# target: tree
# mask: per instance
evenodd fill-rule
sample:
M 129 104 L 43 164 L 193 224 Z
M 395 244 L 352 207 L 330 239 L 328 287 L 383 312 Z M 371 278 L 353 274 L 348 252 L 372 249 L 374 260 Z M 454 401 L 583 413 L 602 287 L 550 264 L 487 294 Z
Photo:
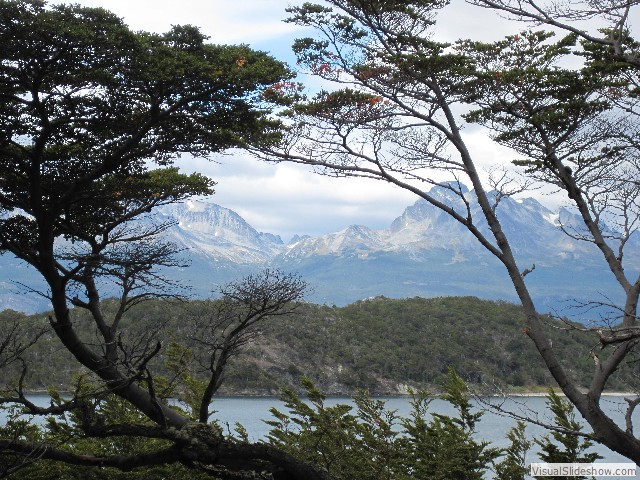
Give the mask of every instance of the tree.
M 509 445 L 504 451 L 504 456 L 503 460 L 495 465 L 496 480 L 524 480 L 528 472 L 526 461 L 526 455 L 532 443 L 526 439 L 525 430 L 525 423 L 521 421 L 517 421 L 516 425 L 507 433 L 507 437 L 510 441 Z
M 582 440 L 575 435 L 571 435 L 560 431 L 554 431 L 550 433 L 556 443 L 554 443 L 548 435 L 541 439 L 534 440 L 541 448 L 540 459 L 546 463 L 593 463 L 597 460 L 603 458 L 598 454 L 593 452 L 589 453 L 585 452 L 594 444 L 589 439 Z M 581 424 L 575 420 L 573 405 L 569 402 L 562 399 L 550 388 L 547 398 L 547 403 L 549 408 L 554 415 L 554 423 L 568 431 L 581 431 Z M 579 477 L 580 479 L 585 480 L 587 477 Z M 565 480 L 569 478 L 565 476 Z
M 488 468 L 501 453 L 497 448 L 490 448 L 490 442 L 476 440 L 473 436 L 477 432 L 476 425 L 481 419 L 483 411 L 474 411 L 468 388 L 462 379 L 450 368 L 444 386 L 444 393 L 441 398 L 454 406 L 457 412 L 456 417 L 433 413 L 431 421 L 427 423 L 424 419 L 427 413 L 426 402 L 414 401 L 414 409 L 410 420 L 403 422 L 408 436 L 408 463 L 412 477 L 442 480 L 453 478 L 468 480 L 480 480 L 484 477 Z
M 85 435 L 97 437 L 143 437 L 163 440 L 161 450 L 130 455 L 80 455 L 68 450 L 31 444 L 28 437 L 0 439 L 2 455 L 32 456 L 84 466 L 113 466 L 124 470 L 146 465 L 181 462 L 193 467 L 210 466 L 220 478 L 256 478 L 245 472 L 256 469 L 273 473 L 274 478 L 322 478 L 320 474 L 275 449 L 257 445 L 229 443 L 210 425 L 195 424 L 167 403 L 148 365 L 163 347 L 150 335 L 143 341 L 120 334 L 119 325 L 126 309 L 148 298 L 172 293 L 156 289 L 167 283 L 154 268 L 175 265 L 175 247 L 156 238 L 167 227 L 142 218 L 157 206 L 212 192 L 213 182 L 200 174 L 182 175 L 170 162 L 182 153 L 200 157 L 230 148 L 273 144 L 279 137 L 279 122 L 268 119 L 269 105 L 260 92 L 292 76 L 284 64 L 245 46 L 215 46 L 193 26 L 175 26 L 167 34 L 134 33 L 114 15 L 102 9 L 63 5 L 49 6 L 39 0 L 4 0 L 0 2 L 0 76 L 0 250 L 23 260 L 43 276 L 52 308 L 51 326 L 61 343 L 92 376 L 96 386 L 90 393 L 78 385 L 75 397 L 44 409 L 29 403 L 19 387 L 14 401 L 32 415 L 45 415 L 80 409 L 86 411 L 82 425 Z M 108 394 L 114 394 L 134 407 L 146 421 L 136 424 L 106 424 L 94 407 Z M 76 331 L 71 306 L 89 311 L 97 333 L 94 339 L 81 338 Z M 118 287 L 118 308 L 112 317 L 107 316 L 101 306 L 101 287 L 108 282 Z
M 302 380 L 308 399 L 307 403 L 289 389 L 281 396 L 289 413 L 272 408 L 271 412 L 276 419 L 267 422 L 272 428 L 268 437 L 271 443 L 327 470 L 335 479 L 364 480 L 373 478 L 393 480 L 424 479 L 481 479 L 493 462 L 501 453 L 499 449 L 491 448 L 488 442 L 476 440 L 473 436 L 476 432 L 475 427 L 484 413 L 474 411 L 466 384 L 450 368 L 442 398 L 457 410 L 457 417 L 434 413 L 428 421 L 428 407 L 431 400 L 425 392 L 414 394 L 411 415 L 406 418 L 399 417 L 396 412 L 387 410 L 384 401 L 372 399 L 366 391 L 361 391 L 353 399 L 356 408 L 349 404 L 325 405 L 325 396 L 306 378 Z
M 211 414 L 209 408 L 214 396 L 221 386 L 228 363 L 232 358 L 239 354 L 243 347 L 255 341 L 260 334 L 262 323 L 269 318 L 290 315 L 294 313 L 307 288 L 306 284 L 300 277 L 277 270 L 266 269 L 258 274 L 250 275 L 237 282 L 233 282 L 220 288 L 221 298 L 217 300 L 209 300 L 203 305 L 199 304 L 188 316 L 189 324 L 187 338 L 195 348 L 182 347 L 181 352 L 181 361 L 175 362 L 183 378 L 195 400 L 192 407 L 200 423 L 207 423 Z M 195 368 L 194 375 L 188 370 Z
M 517 2 L 509 0 L 470 0 L 473 4 L 483 7 L 505 12 L 516 19 L 537 25 L 546 25 L 572 33 L 588 42 L 605 48 L 612 60 L 627 63 L 635 67 L 640 67 L 640 56 L 635 42 L 629 42 L 630 17 L 639 3 L 637 0 L 586 0 L 579 2 L 562 2 L 545 4 L 530 0 Z M 597 33 L 584 24 L 584 20 L 596 20 Z
M 446 2 L 426 0 L 415 2 L 386 1 L 331 0 L 324 5 L 307 4 L 289 9 L 291 22 L 315 29 L 317 36 L 297 40 L 293 47 L 302 66 L 336 88 L 296 102 L 285 114 L 291 119 L 288 134 L 277 148 L 252 149 L 261 159 L 309 164 L 322 174 L 377 179 L 410 191 L 457 220 L 503 265 L 527 315 L 522 331 L 530 337 L 558 385 L 593 428 L 593 438 L 636 462 L 640 461 L 640 443 L 631 424 L 619 426 L 600 409 L 600 397 L 613 373 L 637 354 L 639 334 L 637 315 L 640 280 L 626 264 L 633 235 L 638 235 L 638 167 L 634 115 L 637 70 L 629 62 L 622 65 L 603 62 L 601 44 L 583 43 L 581 54 L 587 57 L 583 65 L 573 69 L 562 66 L 575 47 L 575 35 L 553 42 L 547 33 L 521 32 L 493 45 L 464 40 L 453 45 L 436 41 L 434 34 L 435 17 Z M 527 282 L 535 267 L 520 265 L 499 218 L 501 201 L 543 181 L 566 193 L 585 225 L 563 225 L 563 230 L 578 240 L 591 242 L 601 251 L 604 263 L 624 294 L 624 305 L 614 305 L 616 317 L 598 333 L 592 380 L 587 392 L 582 392 L 567 372 L 550 341 Z M 523 167 L 522 178 L 498 166 L 484 175 L 462 133 L 466 122 L 478 122 L 493 130 L 496 142 L 509 146 L 525 158 L 515 163 Z M 604 219 L 616 221 L 619 229 L 608 229 Z M 637 396 L 629 400 L 631 413 L 638 403 Z M 474 191 L 468 193 L 462 184 L 470 185 Z

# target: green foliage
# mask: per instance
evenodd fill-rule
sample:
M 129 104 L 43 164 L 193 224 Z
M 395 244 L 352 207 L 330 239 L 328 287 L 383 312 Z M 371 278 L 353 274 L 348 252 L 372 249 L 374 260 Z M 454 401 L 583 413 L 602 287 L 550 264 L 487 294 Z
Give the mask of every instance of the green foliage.
M 225 394 L 278 394 L 280 385 L 297 390 L 299 376 L 308 375 L 322 390 L 332 394 L 350 394 L 362 388 L 377 394 L 392 394 L 411 386 L 417 389 L 437 389 L 448 376 L 448 366 L 453 366 L 461 377 L 477 388 L 493 383 L 520 391 L 551 385 L 551 380 L 529 339 L 522 331 L 522 313 L 520 307 L 504 302 L 492 302 L 469 297 L 427 299 L 417 298 L 400 300 L 379 298 L 334 308 L 305 304 L 291 318 L 281 318 L 263 325 L 258 341 L 246 347 L 246 353 L 230 360 L 221 392 Z M 187 391 L 202 389 L 205 378 L 188 368 L 196 345 L 190 344 L 184 319 L 186 312 L 197 312 L 201 302 L 149 301 L 128 310 L 119 327 L 130 338 L 138 338 L 154 330 L 167 349 L 150 366 L 167 379 L 179 379 L 182 386 L 178 390 L 186 403 L 196 405 L 197 394 L 189 401 Z M 55 338 L 48 333 L 24 354 L 30 368 L 25 379 L 27 390 L 45 390 L 52 384 L 66 389 L 76 371 L 72 355 L 58 347 Z M 562 358 L 572 359 L 567 368 L 579 382 L 584 382 L 593 365 L 589 351 L 597 340 L 583 333 L 550 327 L 552 341 Z M 20 321 L 19 325 L 50 329 L 45 315 L 27 316 L 0 312 L 0 322 Z M 90 341 L 94 333 L 87 314 L 76 308 L 72 313 L 76 327 L 82 338 Z M 634 385 L 632 364 L 620 368 L 612 380 L 611 388 L 628 389 Z M 0 370 L 0 384 L 7 386 L 21 374 L 17 365 Z M 104 313 L 110 315 L 117 306 L 116 301 L 103 301 Z M 195 383 L 189 387 L 185 383 L 189 375 Z M 549 320 L 552 326 L 564 327 L 562 323 Z
M 472 412 L 467 389 L 463 381 L 451 369 L 443 398 L 458 410 L 460 418 L 434 413 L 430 422 L 425 419 L 429 402 L 425 393 L 415 394 L 413 401 L 413 410 L 409 419 L 399 419 L 393 411 L 386 410 L 384 402 L 372 399 L 365 391 L 354 397 L 356 412 L 351 405 L 341 404 L 329 407 L 324 404 L 325 398 L 308 378 L 302 381 L 308 396 L 308 402 L 304 401 L 292 391 L 285 391 L 282 399 L 289 410 L 288 414 L 272 409 L 275 419 L 267 422 L 272 428 L 268 437 L 270 443 L 326 470 L 336 479 L 400 479 L 424 478 L 448 480 L 452 478 L 467 479 L 481 479 L 500 451 L 489 447 L 488 442 L 478 442 L 474 437 L 476 422 L 482 417 L 482 412 Z
M 329 407 L 325 403 L 326 398 L 308 378 L 301 379 L 308 398 L 303 399 L 289 389 L 281 396 L 289 413 L 271 409 L 274 419 L 266 422 L 272 427 L 268 437 L 269 443 L 285 450 L 297 457 L 322 467 L 337 479 L 369 480 L 373 479 L 403 480 L 416 479 L 443 480 L 460 479 L 479 480 L 484 478 L 489 470 L 494 471 L 496 480 L 524 480 L 528 472 L 526 457 L 532 444 L 525 435 L 525 424 L 520 421 L 505 434 L 510 444 L 504 449 L 492 448 L 490 443 L 476 439 L 476 428 L 483 415 L 483 411 L 476 411 L 471 402 L 467 384 L 450 368 L 441 397 L 458 411 L 455 416 L 429 412 L 430 397 L 424 392 L 413 393 L 411 414 L 406 418 L 399 418 L 394 411 L 387 410 L 383 401 L 372 399 L 367 392 L 361 392 L 352 399 L 355 406 L 341 403 Z M 548 405 L 554 416 L 552 426 L 552 434 L 555 444 L 548 436 L 533 440 L 543 449 L 539 454 L 540 461 L 554 463 L 591 463 L 602 457 L 596 453 L 585 453 L 594 444 L 577 436 L 582 428 L 573 416 L 573 406 L 550 390 L 548 396 Z
M 349 118 L 351 122 L 355 123 L 364 122 L 383 113 L 387 103 L 382 98 L 382 97 L 347 88 L 346 89 L 334 91 L 330 93 L 325 91 L 318 93 L 310 102 L 303 104 L 298 104 L 295 109 L 297 113 L 311 114 L 317 117 L 330 118 Z M 326 74 L 330 74 L 331 67 L 325 66 Z M 319 70 L 323 66 L 317 66 Z
M 541 439 L 534 440 L 541 447 L 540 459 L 547 463 L 592 463 L 601 458 L 599 454 L 592 452 L 588 454 L 587 450 L 595 444 L 590 440 L 577 435 L 582 432 L 582 427 L 575 417 L 573 405 L 567 400 L 562 399 L 550 388 L 547 397 L 547 404 L 554 416 L 554 424 L 558 429 L 551 432 L 551 436 L 547 435 Z M 557 477 L 567 480 L 571 478 L 586 479 L 586 477 Z
M 167 361 L 166 365 L 170 378 L 174 379 L 173 384 L 172 394 L 178 396 L 187 409 L 186 414 L 193 420 L 197 419 L 200 406 L 200 400 L 206 388 L 206 381 L 195 376 L 191 369 L 194 355 L 192 349 L 173 339 L 167 349 Z
M 586 70 L 594 75 L 605 76 L 612 80 L 619 81 L 622 77 L 631 80 L 625 88 L 617 92 L 615 96 L 624 95 L 627 89 L 631 96 L 637 97 L 638 93 L 637 79 L 638 71 L 638 65 L 628 61 L 631 58 L 638 58 L 640 50 L 640 43 L 631 36 L 629 30 L 624 30 L 615 32 L 610 28 L 600 30 L 602 34 L 608 37 L 617 36 L 619 40 L 619 52 L 615 52 L 615 48 L 611 45 L 604 45 L 599 43 L 582 40 L 581 44 L 583 51 L 579 53 L 587 60 Z M 626 54 L 630 58 L 623 58 Z
M 525 425 L 522 421 L 518 421 L 516 425 L 506 435 L 510 442 L 509 446 L 504 451 L 504 457 L 500 462 L 495 465 L 496 480 L 524 480 L 529 470 L 526 463 L 526 455 L 532 443 L 526 439 L 525 432 Z
M 496 383 L 518 387 L 547 384 L 551 381 L 529 340 L 522 332 L 522 314 L 519 308 L 509 303 L 485 301 L 470 297 L 453 298 L 412 299 L 398 300 L 381 298 L 358 302 L 336 310 L 335 330 L 342 330 L 332 348 L 341 360 L 341 364 L 350 370 L 367 372 L 370 378 L 359 386 L 375 391 L 379 388 L 376 378 L 384 378 L 420 387 L 439 385 L 446 377 L 449 366 L 453 366 L 461 377 L 471 384 Z M 576 362 L 568 366 L 578 377 L 586 373 L 591 366 L 588 354 L 590 342 L 587 337 L 554 329 L 550 329 L 554 344 L 559 349 L 575 352 Z
M 94 421 L 99 417 L 99 425 L 106 427 L 113 425 L 153 425 L 133 405 L 112 394 L 96 396 L 93 385 L 82 382 L 78 393 L 87 403 L 65 415 L 47 417 L 46 423 L 42 426 L 13 421 L 1 432 L 2 438 L 12 438 L 7 431 L 11 427 L 12 432 L 21 431 L 20 435 L 13 438 L 27 440 L 36 445 L 42 444 L 71 452 L 97 456 L 118 455 L 125 456 L 142 453 L 150 453 L 167 446 L 167 442 L 133 435 L 97 437 L 86 436 L 82 429 L 83 422 Z M 62 479 L 67 480 L 132 480 L 141 478 L 159 480 L 167 478 L 184 479 L 203 479 L 211 477 L 182 465 L 166 465 L 155 467 L 144 467 L 128 473 L 114 468 L 89 468 L 51 461 L 39 461 L 21 469 L 7 478 L 18 478 L 26 480 Z M 57 391 L 51 390 L 53 404 L 60 404 L 65 400 Z
M 559 68 L 558 62 L 570 54 L 577 38 L 572 34 L 554 43 L 550 42 L 553 33 L 541 31 L 525 31 L 491 44 L 470 41 L 458 42 L 457 49 L 474 59 L 478 75 L 468 87 L 479 95 L 473 98 L 475 105 L 481 106 L 465 116 L 468 121 L 488 125 L 495 133 L 494 137 L 497 142 L 511 147 L 528 158 L 515 163 L 529 167 L 530 172 L 541 170 L 557 170 L 558 166 L 536 151 L 543 138 L 550 145 L 558 146 L 568 138 L 578 134 L 587 122 L 594 119 L 610 105 L 599 92 L 613 86 L 612 80 L 580 70 Z
M 335 0 L 326 3 L 331 7 L 309 3 L 287 9 L 291 15 L 286 21 L 307 27 L 315 27 L 322 37 L 297 39 L 293 47 L 299 62 L 314 74 L 328 80 L 340 80 L 342 71 L 352 75 L 359 87 L 357 93 L 363 95 L 369 93 L 389 99 L 391 105 L 395 94 L 408 94 L 415 101 L 430 100 L 432 86 L 438 81 L 440 93 L 455 96 L 468 95 L 457 86 L 466 84 L 474 66 L 466 57 L 450 49 L 450 44 L 435 41 L 430 34 L 438 11 L 447 5 L 449 1 L 393 2 L 354 2 Z M 325 95 L 334 106 L 331 117 L 321 106 L 321 98 L 315 98 L 310 103 L 299 102 L 296 112 L 305 116 L 303 121 L 313 124 L 315 119 L 323 119 L 334 125 L 347 128 L 361 126 L 370 129 L 382 118 L 390 119 L 398 108 L 372 109 L 352 94 L 353 89 L 343 89 Z M 335 99 L 342 102 L 342 110 L 335 108 Z M 391 126 L 383 121 L 378 125 L 382 128 Z M 354 100 L 345 108 L 345 100 Z
M 637 324 L 638 284 L 622 263 L 636 230 L 638 214 L 637 107 L 637 43 L 625 37 L 630 6 L 584 10 L 568 2 L 562 12 L 524 2 L 479 2 L 484 6 L 573 32 L 558 42 L 547 32 L 524 32 L 490 44 L 464 40 L 453 45 L 439 42 L 433 28 L 438 11 L 447 1 L 375 1 L 328 0 L 319 5 L 307 3 L 290 9 L 291 21 L 314 30 L 317 38 L 305 38 L 294 45 L 299 63 L 336 89 L 291 110 L 300 113 L 288 123 L 297 134 L 274 154 L 279 158 L 309 165 L 326 175 L 373 178 L 413 192 L 472 233 L 482 246 L 505 266 L 527 315 L 526 330 L 552 374 L 575 404 L 580 403 L 579 385 L 589 383 L 589 398 L 612 386 L 608 377 L 634 354 L 635 338 L 603 338 L 601 343 L 608 359 L 593 358 L 600 366 L 591 383 L 583 380 L 584 364 L 571 373 L 572 365 L 563 358 L 535 306 L 543 303 L 520 264 L 517 241 L 520 237 L 499 221 L 503 200 L 541 183 L 567 194 L 579 218 L 561 218 L 561 228 L 568 236 L 594 245 L 620 288 L 620 302 L 610 307 L 624 328 Z M 496 163 L 487 176 L 482 175 L 474 152 L 462 134 L 466 122 L 477 122 L 489 128 L 495 140 L 522 156 L 515 164 L 527 167 L 523 179 Z M 593 403 L 580 410 L 608 446 L 637 460 L 638 450 L 634 438 L 609 422 L 601 422 L 601 409 Z M 597 55 L 581 65 L 572 56 L 578 36 L 605 47 L 600 56 L 627 65 L 628 71 L 596 65 Z M 472 207 L 465 192 L 446 186 L 426 192 L 416 184 L 437 185 L 443 172 L 458 181 L 470 182 L 478 208 Z M 582 17 L 599 18 L 613 27 L 592 37 L 573 22 Z M 390 103 L 385 112 L 370 112 L 365 102 L 344 88 L 348 84 L 359 94 L 371 93 Z M 487 370 L 472 366 L 484 354 L 471 349 L 459 353 L 480 384 Z M 352 364 L 367 365 L 363 358 L 370 350 L 357 345 Z M 583 305 L 589 313 L 610 303 L 595 301 Z M 509 383 L 527 384 L 520 370 L 508 379 Z M 435 361 L 440 368 L 459 363 L 455 361 Z M 415 368 L 415 374 L 431 374 L 426 368 Z M 431 362 L 435 353 L 423 344 Z M 413 370 L 412 362 L 397 362 Z M 625 373 L 637 385 L 637 375 Z M 509 355 L 521 350 L 505 348 Z M 381 347 L 381 357 L 391 350 Z M 432 328 L 427 335 L 439 335 Z M 598 268 L 590 263 L 585 270 Z
M 301 380 L 306 394 L 304 398 L 287 389 L 281 396 L 288 413 L 271 408 L 273 418 L 265 422 L 271 427 L 266 441 L 299 459 L 321 467 L 338 480 L 407 480 L 418 479 L 441 480 L 459 479 L 478 480 L 484 478 L 488 471 L 494 470 L 496 480 L 523 480 L 527 471 L 525 456 L 531 444 L 526 438 L 524 424 L 520 422 L 506 434 L 511 444 L 505 449 L 493 448 L 488 442 L 477 440 L 477 427 L 484 414 L 472 406 L 467 385 L 450 369 L 440 397 L 454 407 L 457 413 L 453 416 L 429 412 L 431 397 L 424 391 L 412 393 L 412 411 L 407 418 L 399 417 L 395 411 L 388 410 L 384 401 L 376 400 L 363 390 L 354 396 L 352 404 L 339 403 L 328 405 L 324 394 L 307 377 Z M 107 428 L 111 425 L 150 425 L 147 419 L 129 404 L 114 395 L 90 396 L 93 386 L 79 379 L 77 393 L 92 401 L 64 416 L 52 417 L 41 427 L 19 419 L 20 409 L 13 408 L 11 420 L 0 431 L 1 437 L 28 441 L 35 444 L 48 444 L 60 449 L 93 455 L 127 455 L 156 451 L 165 441 L 132 436 L 85 437 L 81 431 L 83 422 L 99 420 L 98 424 Z M 211 477 L 180 465 L 139 468 L 129 473 L 110 468 L 88 468 L 47 461 L 40 461 L 24 467 L 10 478 L 20 478 L 25 480 L 58 479 L 132 480 L 138 478 L 202 479 Z M 552 431 L 553 441 L 548 436 L 534 441 L 543 448 L 539 458 L 545 462 L 593 462 L 601 456 L 585 452 L 593 444 L 569 433 Z M 571 405 L 550 391 L 547 403 L 554 415 L 554 427 L 580 433 L 581 426 L 574 420 Z M 242 425 L 236 425 L 236 437 L 229 439 L 234 442 L 247 442 L 248 436 Z M 65 400 L 57 391 L 51 390 L 52 404 L 60 404 Z
M 415 400 L 411 421 L 404 421 L 404 427 L 407 434 L 409 471 L 417 478 L 428 478 L 436 480 L 445 480 L 453 478 L 471 480 L 481 480 L 485 472 L 499 454 L 499 450 L 489 447 L 489 442 L 478 442 L 473 436 L 476 432 L 476 425 L 482 416 L 482 411 L 474 412 L 470 401 L 467 385 L 451 368 L 443 388 L 444 392 L 441 398 L 455 407 L 458 412 L 456 417 L 434 413 L 430 422 L 423 420 L 426 413 L 425 405 Z
M 7 249 L 43 270 L 35 254 L 38 238 L 50 243 L 60 235 L 77 242 L 107 242 L 101 235 L 115 235 L 114 228 L 157 205 L 211 192 L 214 182 L 200 174 L 183 175 L 169 163 L 184 152 L 200 157 L 232 147 L 270 143 L 279 140 L 279 123 L 268 119 L 268 105 L 259 93 L 292 75 L 283 63 L 245 46 L 220 46 L 207 43 L 207 37 L 191 26 L 176 26 L 164 35 L 131 31 L 117 16 L 105 10 L 74 5 L 47 5 L 44 1 L 0 1 L 2 58 L 0 70 L 2 105 L 0 112 L 0 209 L 20 214 L 0 220 L 0 250 Z M 42 215 L 50 223 L 37 222 Z
M 150 297 L 177 293 L 170 281 L 155 274 L 154 268 L 178 265 L 176 245 L 156 238 L 169 225 L 133 221 L 153 211 L 154 207 L 213 192 L 214 182 L 202 174 L 182 175 L 171 163 L 183 154 L 201 158 L 230 148 L 273 144 L 281 139 L 280 122 L 269 117 L 279 99 L 262 96 L 264 90 L 293 76 L 284 63 L 244 45 L 214 45 L 194 26 L 175 26 L 164 34 L 131 31 L 117 16 L 101 8 L 88 8 L 77 4 L 51 5 L 39 0 L 0 0 L 0 253 L 9 252 L 40 272 L 54 312 L 35 321 L 49 326 L 44 351 L 25 351 L 10 343 L 23 332 L 3 337 L 0 363 L 12 364 L 7 383 L 14 381 L 23 362 L 48 387 L 56 375 L 46 378 L 42 372 L 56 363 L 64 386 L 79 367 L 98 387 L 78 383 L 75 393 L 81 400 L 68 417 L 49 420 L 41 443 L 48 459 L 62 454 L 64 462 L 98 463 L 123 466 L 176 461 L 177 452 L 156 452 L 171 443 L 142 437 L 166 438 L 165 433 L 149 432 L 152 420 L 165 427 L 182 427 L 188 419 L 171 407 L 166 396 L 175 390 L 172 377 L 152 376 L 148 369 L 152 356 L 160 364 L 162 325 L 156 317 L 142 326 L 121 320 L 128 308 Z M 82 470 L 63 466 L 31 465 L 33 478 L 87 477 Z M 120 297 L 114 302 L 99 303 L 105 284 Z M 22 395 L 23 378 L 30 383 L 24 368 L 18 388 L 13 383 L 10 396 Z M 116 478 L 121 474 L 95 469 L 93 478 Z M 143 477 L 180 476 L 162 468 Z M 197 378 L 182 375 L 193 391 L 198 391 Z M 76 452 L 87 452 L 88 459 L 70 459 Z
M 281 412 L 274 408 L 270 410 L 276 420 L 266 422 L 273 428 L 267 437 L 270 443 L 307 462 L 319 465 L 336 478 L 358 478 L 351 475 L 357 475 L 358 465 L 353 455 L 357 455 L 356 441 L 356 418 L 351 413 L 352 407 L 341 403 L 331 407 L 324 405 L 325 397 L 308 378 L 303 378 L 301 382 L 306 391 L 308 403 L 302 400 L 297 394 L 290 390 L 285 390 L 281 398 L 290 412 L 290 415 Z

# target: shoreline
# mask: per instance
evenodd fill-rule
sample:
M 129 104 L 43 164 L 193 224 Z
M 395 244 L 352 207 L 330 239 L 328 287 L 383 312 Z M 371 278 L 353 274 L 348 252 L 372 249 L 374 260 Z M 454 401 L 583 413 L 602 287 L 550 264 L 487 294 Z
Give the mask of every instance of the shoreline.
M 528 392 L 505 392 L 501 394 L 472 394 L 472 396 L 493 398 L 510 397 L 546 397 L 549 393 L 535 390 Z M 216 395 L 213 400 L 216 398 L 279 398 L 280 394 L 262 394 L 240 393 L 227 393 Z M 601 394 L 604 397 L 627 397 L 640 396 L 640 393 L 612 391 L 606 391 Z M 371 397 L 375 398 L 386 397 L 408 398 L 412 395 L 405 393 L 398 392 L 394 393 L 370 393 Z M 24 391 L 26 396 L 35 395 L 49 395 L 48 390 L 43 390 Z M 341 398 L 352 398 L 351 394 L 339 393 L 333 394 L 325 392 L 326 397 Z M 70 392 L 66 391 L 57 391 L 63 397 L 71 397 Z M 564 393 L 554 388 L 555 393 L 559 396 L 564 397 Z M 439 397 L 438 393 L 427 395 L 430 397 Z

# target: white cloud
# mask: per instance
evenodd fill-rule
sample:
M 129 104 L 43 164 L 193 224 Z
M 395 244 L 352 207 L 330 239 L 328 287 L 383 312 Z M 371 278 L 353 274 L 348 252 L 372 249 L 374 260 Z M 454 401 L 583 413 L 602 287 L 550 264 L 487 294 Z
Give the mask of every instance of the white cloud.
M 259 162 L 240 152 L 217 158 L 217 163 L 200 160 L 181 159 L 178 163 L 184 171 L 199 171 L 208 175 L 218 182 L 213 201 L 236 211 L 259 230 L 279 234 L 286 240 L 293 234 L 319 234 L 338 230 L 355 223 L 375 228 L 384 228 L 409 205 L 417 199 L 414 195 L 380 182 L 361 179 L 338 179 L 319 176 L 302 167 L 289 164 L 269 164 Z M 268 51 L 278 58 L 292 62 L 291 42 L 301 32 L 295 26 L 281 21 L 287 16 L 285 9 L 289 4 L 301 3 L 301 0 L 245 0 L 234 2 L 210 0 L 74 0 L 81 5 L 106 8 L 119 16 L 133 29 L 160 32 L 166 31 L 174 24 L 191 24 L 197 26 L 216 43 L 247 43 L 257 48 Z M 522 27 L 504 21 L 493 12 L 471 6 L 462 0 L 454 0 L 439 17 L 438 39 L 452 41 L 461 36 L 479 38 L 489 35 L 495 40 Z M 513 158 L 510 153 L 492 143 L 480 129 L 468 128 L 465 134 L 474 155 L 481 166 L 508 162 Z M 67 3 L 59 0 L 51 3 Z
M 372 228 L 386 228 L 396 216 L 400 215 L 405 207 L 415 201 L 415 196 L 382 183 L 364 179 L 327 178 L 313 173 L 303 166 L 282 163 L 274 164 L 258 161 L 240 152 L 218 158 L 214 161 L 181 159 L 178 164 L 184 172 L 197 171 L 206 174 L 218 182 L 215 194 L 211 200 L 237 212 L 258 230 L 279 234 L 286 240 L 295 234 L 320 234 L 341 229 L 350 224 L 357 223 L 366 225 Z
M 436 20 L 436 39 L 440 41 L 453 42 L 462 38 L 486 41 L 493 41 L 501 39 L 505 36 L 514 34 L 524 29 L 525 25 L 509 21 L 494 10 L 486 9 L 471 5 L 465 0 L 454 0 L 438 13 Z
M 280 0 L 245 0 L 234 2 L 219 0 L 88 0 L 74 0 L 73 2 L 84 6 L 104 8 L 123 18 L 132 29 L 156 32 L 163 32 L 169 30 L 171 25 L 190 24 L 197 26 L 216 43 L 254 43 L 292 33 L 297 27 L 281 22 L 286 16 L 285 8 L 292 2 Z M 57 0 L 50 3 L 69 3 L 69 2 Z

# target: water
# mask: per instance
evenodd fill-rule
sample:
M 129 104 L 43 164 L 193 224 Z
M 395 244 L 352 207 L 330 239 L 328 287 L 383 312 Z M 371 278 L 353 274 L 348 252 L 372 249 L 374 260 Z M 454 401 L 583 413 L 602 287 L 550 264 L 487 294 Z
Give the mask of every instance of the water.
M 233 431 L 236 422 L 240 422 L 245 428 L 251 441 L 256 441 L 265 438 L 270 428 L 263 420 L 273 419 L 269 411 L 273 407 L 288 414 L 283 402 L 274 397 L 221 397 L 214 400 L 212 408 L 215 412 L 212 417 L 218 420 L 224 428 Z M 528 397 L 488 398 L 483 401 L 498 404 L 505 410 L 544 422 L 551 423 L 552 417 L 546 406 L 546 397 Z M 515 425 L 516 420 L 487 409 L 478 426 L 478 438 L 488 441 L 495 447 L 505 447 L 509 443 L 505 436 L 509 429 Z M 624 412 L 627 405 L 622 396 L 607 396 L 602 398 L 602 405 L 606 412 L 620 425 L 624 425 Z M 410 400 L 406 397 L 377 397 L 377 399 L 384 400 L 388 410 L 395 410 L 399 416 L 407 417 L 411 410 Z M 592 449 L 604 457 L 598 462 L 609 463 L 631 463 L 625 457 L 597 443 Z M 450 404 L 435 398 L 429 405 L 429 412 L 456 416 L 456 411 Z M 527 424 L 527 436 L 540 438 L 549 432 L 537 425 Z M 353 404 L 350 398 L 330 397 L 324 403 L 329 406 L 341 403 Z M 49 403 L 49 397 L 45 395 L 35 395 L 30 398 L 34 403 L 44 406 Z M 527 458 L 527 463 L 540 461 L 536 455 L 537 451 L 534 445 Z M 640 412 L 636 411 L 634 418 L 636 429 L 640 428 Z M 0 411 L 0 424 L 4 420 Z

